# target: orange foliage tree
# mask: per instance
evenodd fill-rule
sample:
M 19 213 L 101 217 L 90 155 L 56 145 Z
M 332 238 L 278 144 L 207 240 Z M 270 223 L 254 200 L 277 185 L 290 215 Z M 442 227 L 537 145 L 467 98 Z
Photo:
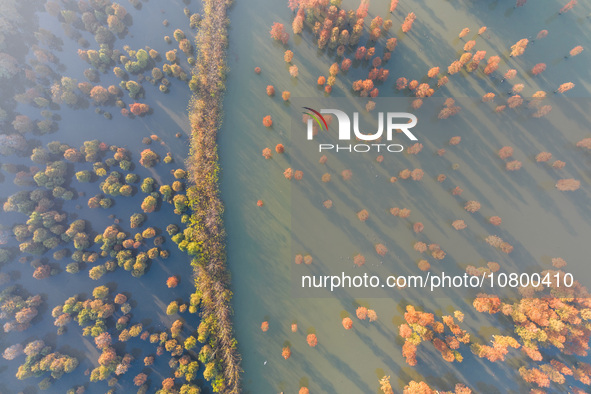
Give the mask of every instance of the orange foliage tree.
M 410 31 L 412 27 L 413 22 L 416 20 L 416 15 L 412 12 L 410 12 L 406 17 L 401 27 L 403 32 L 406 33 Z
M 511 52 L 510 56 L 513 57 L 521 56 L 524 52 L 530 40 L 526 39 L 521 39 L 515 44 L 511 46 Z
M 291 63 L 292 59 L 293 59 L 294 53 L 290 50 L 286 50 L 284 54 L 284 61 L 288 63 Z
M 173 288 L 177 286 L 179 282 L 179 280 L 177 276 L 172 276 L 168 278 L 166 282 L 168 288 Z
M 291 352 L 290 347 L 286 346 L 287 347 L 283 347 L 282 351 L 282 355 L 285 360 L 289 359 L 291 355 Z
M 342 324 L 343 326 L 346 330 L 350 330 L 352 328 L 353 322 L 351 318 L 347 317 L 346 317 L 342 320 Z

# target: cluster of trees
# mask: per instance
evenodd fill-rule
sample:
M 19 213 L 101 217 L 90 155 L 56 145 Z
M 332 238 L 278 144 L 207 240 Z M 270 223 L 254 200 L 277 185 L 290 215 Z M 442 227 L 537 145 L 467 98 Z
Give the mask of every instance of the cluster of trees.
M 434 389 L 426 383 L 422 381 L 417 382 L 413 380 L 408 383 L 403 389 L 403 394 L 471 394 L 472 390 L 460 383 L 456 384 L 453 391 L 445 391 Z M 390 376 L 384 376 L 379 382 L 381 391 L 385 394 L 394 394 L 394 391 L 391 385 L 390 380 Z
M 58 334 L 64 334 L 67 324 L 74 320 L 83 328 L 83 335 L 95 337 L 99 336 L 107 331 L 107 319 L 114 315 L 116 308 L 115 304 L 109 296 L 109 289 L 105 286 L 98 286 L 93 291 L 93 297 L 82 302 L 77 294 L 67 299 L 63 305 L 56 306 L 52 311 L 52 317 L 55 319 L 54 324 L 58 329 Z M 117 321 L 117 326 L 122 329 L 126 326 L 130 318 L 129 313 L 131 309 L 130 305 L 126 303 L 120 307 L 123 314 Z
M 95 34 L 95 39 L 100 46 L 100 50 L 79 50 L 80 58 L 102 72 L 106 72 L 107 67 L 119 63 L 122 67 L 117 66 L 113 68 L 114 75 L 122 79 L 121 87 L 130 91 L 130 96 L 135 97 L 141 86 L 136 81 L 127 81 L 128 77 L 127 73 L 138 74 L 153 66 L 157 62 L 161 60 L 160 54 L 155 50 L 148 47 L 144 49 L 134 50 L 125 44 L 123 51 L 111 48 L 116 35 L 120 37 L 127 31 L 126 26 L 128 21 L 127 12 L 123 6 L 107 2 L 107 5 L 99 10 L 85 9 L 64 10 L 53 12 L 63 16 L 65 11 L 70 19 L 66 25 L 71 35 L 78 37 L 80 33 L 74 30 L 73 26 L 79 26 L 81 20 L 85 30 Z M 172 64 L 164 64 L 161 71 L 154 67 L 153 78 L 147 77 L 148 81 L 155 84 L 162 78 L 162 71 L 186 81 L 187 75 L 176 62 L 176 56 L 171 56 L 167 53 L 166 59 Z M 193 47 L 182 30 L 176 29 L 173 36 L 179 44 L 179 49 L 187 55 L 189 64 L 194 64 Z M 191 27 L 195 28 L 199 22 L 200 14 L 191 14 L 189 11 L 185 13 L 190 17 Z M 169 84 L 167 80 L 161 80 L 160 90 L 166 93 Z M 172 42 L 171 38 L 166 36 L 164 41 Z M 126 86 L 128 82 L 133 82 L 136 86 Z M 78 16 L 78 12 L 82 13 Z
M 114 197 L 122 195 L 125 196 L 129 196 L 132 194 L 133 190 L 131 186 L 122 182 L 126 182 L 125 181 L 121 173 L 116 171 L 112 171 L 100 184 L 100 188 L 102 192 L 106 194 Z M 90 206 L 90 200 L 89 203 Z
M 88 63 L 93 67 L 98 70 L 102 73 L 106 72 L 109 66 L 114 63 L 119 61 L 121 54 L 120 50 L 112 50 L 108 45 L 104 44 L 97 50 L 90 49 L 88 50 L 78 49 L 78 55 L 80 59 Z
M 62 186 L 66 181 L 65 177 L 68 169 L 67 164 L 63 161 L 54 161 L 46 164 L 46 168 L 37 172 L 33 177 L 34 180 L 39 187 L 43 187 L 52 191 L 53 196 L 57 198 L 62 198 L 66 200 L 71 200 L 74 196 L 73 192 L 66 189 Z
M 114 348 L 110 346 L 105 346 L 101 344 L 96 345 L 101 347 L 102 352 L 98 359 L 99 366 L 93 369 L 90 374 L 90 381 L 93 382 L 106 380 L 114 373 L 118 376 L 122 375 L 126 373 L 133 359 L 133 358 L 130 354 L 126 354 L 123 356 L 119 356 Z
M 340 4 L 324 2 L 302 2 L 294 1 L 289 3 L 292 10 L 297 12 L 293 22 L 293 30 L 296 35 L 302 33 L 305 25 L 309 26 L 318 39 L 318 48 L 336 48 L 337 59 L 342 57 L 346 47 L 357 47 L 364 25 L 364 19 L 367 15 L 367 4 L 362 2 L 357 11 L 339 9 Z M 374 82 L 386 81 L 389 71 L 379 67 L 382 63 L 389 60 L 397 42 L 396 38 L 391 38 L 386 41 L 383 57 L 376 56 L 376 46 L 368 48 L 361 46 L 356 49 L 355 59 L 371 66 L 367 79 L 353 82 L 353 90 L 359 92 L 362 97 L 376 97 L 380 92 L 373 86 Z M 470 40 L 465 43 L 461 56 L 447 67 L 448 75 L 455 75 L 465 68 L 467 72 L 473 72 L 479 68 L 480 64 L 486 57 L 486 50 L 474 50 L 477 40 Z M 419 83 L 416 79 L 409 82 L 404 76 L 397 79 L 397 89 L 401 90 L 407 87 L 417 98 L 413 103 L 413 108 L 419 108 L 422 104 L 422 98 L 431 96 L 435 90 L 429 83 Z M 393 23 L 389 20 L 385 21 L 377 15 L 371 22 L 369 28 L 369 42 L 373 42 L 386 33 Z M 553 108 L 549 105 L 543 105 L 540 100 L 534 100 L 531 104 L 532 111 L 529 116 L 538 117 L 546 116 Z M 492 75 L 499 67 L 502 57 L 493 55 L 489 57 L 482 69 L 485 75 Z M 318 78 L 318 84 L 322 86 L 326 83 L 325 90 L 330 95 L 338 73 L 338 62 L 327 80 L 322 76 Z M 520 95 L 508 97 L 507 104 L 496 105 L 495 112 L 502 112 L 506 107 L 517 108 L 524 102 Z M 441 87 L 449 81 L 449 76 L 440 74 L 440 67 L 432 67 L 427 74 L 428 78 L 438 78 L 436 87 Z M 270 33 L 274 39 L 287 42 L 288 36 L 283 25 L 275 22 Z M 529 43 L 529 39 L 521 39 L 511 47 L 511 56 L 515 57 L 523 54 Z M 409 32 L 417 16 L 411 11 L 406 17 L 402 26 L 403 32 Z M 449 106 L 441 111 L 438 118 L 445 119 L 459 112 L 459 106 Z M 546 64 L 540 63 L 535 65 L 531 71 L 534 76 L 546 70 Z M 556 91 L 562 93 L 573 88 L 575 84 L 569 83 L 561 84 Z M 351 59 L 343 58 L 341 67 L 344 72 L 351 66 Z M 518 170 L 522 164 L 518 162 L 507 163 L 507 170 Z M 575 46 L 567 56 L 576 56 L 582 52 L 583 47 Z M 505 73 L 504 79 L 512 79 L 517 75 L 516 70 L 510 70 Z M 524 84 L 517 84 L 513 86 L 513 93 L 519 93 L 523 88 Z M 463 28 L 459 35 L 461 39 L 469 34 L 470 28 Z M 493 101 L 495 94 L 488 93 L 485 101 Z M 545 37 L 548 31 L 543 30 L 538 35 L 538 39 Z M 478 37 L 488 29 L 484 26 L 478 30 Z M 369 112 L 373 109 L 374 104 L 370 101 L 366 107 Z M 396 10 L 397 3 L 390 8 Z M 537 91 L 534 97 L 539 94 L 546 94 Z M 565 9 L 573 6 L 569 3 Z
M 417 346 L 424 341 L 432 342 L 435 348 L 440 352 L 442 357 L 445 361 L 452 362 L 456 361 L 461 362 L 464 358 L 458 350 L 461 344 L 467 344 L 470 340 L 470 336 L 466 331 L 461 329 L 455 321 L 456 318 L 460 323 L 463 319 L 463 314 L 458 311 L 454 312 L 454 316 L 449 315 L 442 317 L 442 321 L 436 321 L 434 314 L 418 311 L 411 305 L 407 305 L 404 317 L 407 322 L 399 327 L 399 335 L 406 340 L 402 349 L 402 353 L 408 364 L 413 366 L 417 364 L 416 356 Z M 450 333 L 445 332 L 447 327 Z
M 65 222 L 68 215 L 52 209 L 55 204 L 45 191 L 38 189 L 31 192 L 23 191 L 9 197 L 4 206 L 5 212 L 16 211 L 29 215 L 28 220 L 23 224 L 18 224 L 13 227 L 13 232 L 17 241 L 21 242 L 19 246 L 21 252 L 36 255 L 40 255 L 49 250 L 57 248 L 63 242 L 73 242 L 74 249 L 85 250 L 91 245 L 90 235 L 85 232 L 85 221 L 77 220 L 67 226 Z M 54 257 L 58 258 L 64 257 L 64 251 L 55 251 Z M 40 278 L 45 276 L 39 273 Z
M 55 82 L 51 87 L 51 97 L 53 102 L 57 104 L 65 104 L 71 107 L 75 107 L 80 99 L 77 93 L 78 84 L 76 79 L 64 76 L 60 80 Z
M 20 365 L 16 374 L 16 377 L 21 380 L 33 377 L 42 377 L 49 371 L 51 377 L 47 377 L 38 384 L 41 389 L 48 389 L 53 380 L 57 380 L 65 374 L 73 372 L 79 364 L 78 359 L 59 352 L 52 352 L 52 348 L 48 346 L 41 340 L 35 340 L 30 342 L 23 348 L 20 344 L 11 346 L 5 350 L 4 357 L 10 359 L 16 357 L 15 353 L 20 354 L 24 353 L 26 357 L 24 364 Z M 7 352 L 12 353 L 7 356 Z
M 558 385 L 569 384 L 569 377 L 586 385 L 591 384 L 591 365 L 576 359 L 572 356 L 587 357 L 591 332 L 589 326 L 591 302 L 587 290 L 576 280 L 571 287 L 558 286 L 563 283 L 565 272 L 558 270 L 549 270 L 539 273 L 543 278 L 547 273 L 550 280 L 535 287 L 520 288 L 521 298 L 512 302 L 504 302 L 497 296 L 481 294 L 473 300 L 473 306 L 479 312 L 504 315 L 512 322 L 514 332 L 507 335 L 493 335 L 490 344 L 484 344 L 478 338 L 474 339 L 455 322 L 454 318 L 461 322 L 464 314 L 456 310 L 452 316 L 443 316 L 441 322 L 436 320 L 434 314 L 419 311 L 411 305 L 407 305 L 404 317 L 407 322 L 399 326 L 399 334 L 405 341 L 401 352 L 409 365 L 417 365 L 416 353 L 418 345 L 424 341 L 430 341 L 441 354 L 444 360 L 461 362 L 463 358 L 459 351 L 461 345 L 469 345 L 473 354 L 492 362 L 504 362 L 512 349 L 520 349 L 527 359 L 519 358 L 519 373 L 526 382 L 534 384 L 541 388 L 548 387 L 553 383 Z M 431 392 L 424 383 L 411 382 L 404 392 Z M 383 393 L 392 392 L 388 377 L 380 381 Z M 552 259 L 556 266 L 563 266 L 565 262 L 561 259 Z M 579 388 L 568 386 L 576 392 L 584 392 Z M 470 391 L 459 391 L 456 385 L 456 392 L 464 393 Z M 422 386 L 424 391 L 416 391 Z M 452 332 L 446 335 L 446 329 Z
M 140 164 L 145 167 L 148 168 L 155 166 L 159 161 L 160 159 L 159 155 L 150 149 L 146 149 L 141 152 L 140 159 Z
M 155 229 L 149 228 L 131 238 L 130 238 L 114 224 L 106 228 L 103 233 L 96 237 L 95 241 L 101 245 L 102 254 L 115 259 L 107 262 L 104 266 L 99 266 L 93 267 L 89 273 L 93 279 L 98 279 L 107 271 L 112 271 L 118 266 L 123 268 L 128 271 L 135 277 L 139 277 L 144 274 L 151 260 L 157 258 L 167 258 L 169 253 L 165 250 L 161 250 L 157 247 L 151 248 L 144 252 L 137 251 L 144 240 L 155 237 L 156 233 Z M 153 244 L 158 245 L 164 241 L 160 237 L 156 237 Z
M 0 154 L 7 156 L 12 155 L 18 153 L 24 153 L 28 148 L 28 144 L 26 140 L 22 135 L 18 134 L 0 134 Z
M 151 65 L 151 56 L 145 49 L 133 50 L 127 45 L 123 47 L 128 56 L 124 56 L 121 60 L 125 60 L 123 63 L 126 71 L 130 73 L 135 74 L 139 73 L 143 71 Z M 156 51 L 153 56 L 157 58 L 159 55 Z
M 368 15 L 367 6 L 363 1 L 357 10 L 349 10 L 339 9 L 340 4 L 336 3 L 330 5 L 326 2 L 292 2 L 289 7 L 297 12 L 292 26 L 295 34 L 301 34 L 307 24 L 317 38 L 317 44 L 320 49 L 328 48 L 332 49 L 336 48 L 337 62 L 330 67 L 328 79 L 322 76 L 318 80 L 318 84 L 325 87 L 325 92 L 330 94 L 336 81 L 336 77 L 340 70 L 347 72 L 352 64 L 351 59 L 343 58 L 346 48 L 356 49 L 355 59 L 362 62 L 369 67 L 368 79 L 353 82 L 353 89 L 359 92 L 362 97 L 376 97 L 379 93 L 378 89 L 373 86 L 374 80 L 376 83 L 386 81 L 389 75 L 389 70 L 380 67 L 382 63 L 388 61 L 397 44 L 397 39 L 393 37 L 387 39 L 381 57 L 375 52 L 377 48 L 373 43 L 388 32 L 392 25 L 392 20 L 385 20 L 378 16 L 373 19 L 369 25 L 369 39 L 371 47 L 357 46 L 364 31 L 365 19 Z M 275 23 L 271 31 L 272 38 L 287 42 L 288 36 L 282 24 Z M 410 12 L 402 25 L 403 31 L 408 32 L 416 18 L 415 14 Z M 418 91 L 421 95 L 433 94 L 427 83 L 425 88 Z
M 19 294 L 23 291 L 15 286 L 11 286 L 0 292 L 0 309 L 2 312 L 0 315 L 1 320 L 9 320 L 3 326 L 4 332 L 17 331 L 24 331 L 30 326 L 30 322 L 38 315 L 38 308 L 43 302 L 40 295 L 30 296 L 26 298 Z

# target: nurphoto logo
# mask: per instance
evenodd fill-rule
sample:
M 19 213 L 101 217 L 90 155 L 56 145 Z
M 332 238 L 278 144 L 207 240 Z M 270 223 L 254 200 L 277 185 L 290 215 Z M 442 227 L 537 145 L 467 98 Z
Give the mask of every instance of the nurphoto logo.
M 308 111 L 302 112 L 310 117 L 307 120 L 307 140 L 314 140 L 314 125 L 317 124 L 320 130 L 328 131 L 328 123 L 322 114 L 330 114 L 336 117 L 338 125 L 338 132 L 337 136 L 339 141 L 351 141 L 353 132 L 355 139 L 361 141 L 377 141 L 381 139 L 385 131 L 386 140 L 389 142 L 393 140 L 393 135 L 397 130 L 403 133 L 412 141 L 417 141 L 416 136 L 409 130 L 417 125 L 417 117 L 411 113 L 401 112 L 378 112 L 378 127 L 377 131 L 370 133 L 366 133 L 360 129 L 358 112 L 353 112 L 353 121 L 352 128 L 350 117 L 344 111 L 336 109 L 323 109 L 317 111 L 309 107 L 302 107 Z M 319 143 L 319 152 L 326 151 L 331 151 L 339 152 L 341 151 L 363 153 L 373 151 L 380 152 L 385 151 L 395 153 L 404 151 L 404 146 L 399 144 L 376 143 L 344 144 L 339 144 Z M 386 124 L 384 127 L 384 117 Z M 407 122 L 401 121 L 403 118 Z

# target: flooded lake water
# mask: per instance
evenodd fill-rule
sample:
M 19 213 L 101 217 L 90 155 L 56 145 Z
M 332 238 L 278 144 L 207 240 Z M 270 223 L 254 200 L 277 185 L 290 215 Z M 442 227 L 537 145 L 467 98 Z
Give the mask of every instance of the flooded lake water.
M 66 392 L 69 388 L 86 384 L 86 393 L 105 393 L 108 389 L 106 381 L 89 384 L 89 377 L 82 374 L 86 369 L 98 366 L 97 359 L 100 353 L 96 348 L 92 337 L 84 337 L 76 322 L 68 323 L 66 335 L 57 336 L 50 310 L 73 295 L 80 294 L 82 299 L 92 296 L 92 288 L 103 285 L 108 286 L 112 294 L 125 293 L 132 308 L 132 324 L 140 323 L 151 332 L 167 330 L 175 319 L 182 317 L 185 321 L 182 336 L 194 333 L 200 321 L 197 315 L 186 313 L 170 316 L 166 315 L 166 307 L 173 300 L 188 302 L 188 297 L 195 290 L 189 256 L 178 249 L 165 232 L 166 226 L 171 223 L 181 226 L 180 216 L 173 214 L 173 204 L 161 203 L 160 209 L 148 216 L 141 229 L 152 226 L 160 229 L 167 241 L 161 246 L 171 254 L 168 259 L 153 259 L 145 275 L 137 279 L 121 268 L 95 281 L 88 277 L 89 264 L 76 275 L 65 272 L 65 267 L 72 259 L 66 258 L 58 262 L 51 258 L 52 250 L 41 258 L 62 271 L 55 276 L 41 281 L 32 278 L 33 268 L 15 261 L 2 267 L 2 271 L 10 274 L 12 282 L 2 287 L 18 284 L 30 294 L 41 294 L 44 298 L 43 307 L 27 331 L 2 334 L 0 341 L 2 348 L 18 343 L 27 343 L 34 339 L 42 339 L 58 351 L 78 357 L 80 364 L 74 373 L 65 375 L 51 386 L 50 392 Z M 152 107 L 153 113 L 146 117 L 124 118 L 116 106 L 105 107 L 114 117 L 110 120 L 94 112 L 95 105 L 86 102 L 86 109 L 72 109 L 63 104 L 57 113 L 60 117 L 58 131 L 34 137 L 42 145 L 57 140 L 78 148 L 84 141 L 97 139 L 108 144 L 127 148 L 131 152 L 134 163 L 131 172 L 138 174 L 141 178 L 152 177 L 161 185 L 174 182 L 172 170 L 183 167 L 188 153 L 188 137 L 190 130 L 186 107 L 192 94 L 185 83 L 171 77 L 170 93 L 160 93 L 157 86 L 144 82 L 145 102 Z M 188 35 L 195 31 L 189 28 L 189 19 L 182 13 L 186 4 L 180 1 L 168 2 L 150 1 L 137 10 L 127 2 L 123 3 L 134 20 L 126 36 L 115 43 L 115 48 L 122 49 L 124 44 L 139 49 L 148 45 L 162 53 L 173 48 L 164 42 L 163 37 L 172 34 L 175 28 L 182 28 Z M 113 206 L 107 210 L 87 208 L 87 200 L 100 192 L 99 182 L 79 183 L 74 178 L 69 187 L 85 194 L 63 203 L 63 210 L 69 213 L 68 223 L 77 218 L 85 219 L 93 237 L 119 218 L 118 227 L 133 235 L 137 230 L 130 228 L 129 217 L 131 213 L 141 212 L 140 205 L 145 195 L 136 183 L 136 193 L 131 197 L 115 197 Z M 148 373 L 151 393 L 161 387 L 161 381 L 172 375 L 167 356 L 157 357 L 152 367 L 144 367 L 143 358 L 156 353 L 155 345 L 136 337 L 126 343 L 119 342 L 115 346 L 119 354 L 131 353 L 135 359 L 126 375 L 114 386 L 117 392 L 136 392 L 132 378 L 140 372 Z M 58 21 L 44 12 L 39 12 L 36 24 L 51 31 L 63 40 L 63 50 L 54 54 L 60 58 L 62 74 L 84 82 L 83 71 L 90 66 L 78 58 L 76 42 L 66 37 Z M 14 376 L 18 366 L 24 362 L 24 355 L 12 361 L 0 360 L 0 391 L 4 393 L 37 392 L 39 379 L 17 380 Z M 161 160 L 171 151 L 174 161 L 170 164 L 161 163 L 150 169 L 144 168 L 137 163 L 141 151 L 149 147 L 161 156 Z M 2 186 L 2 200 L 20 189 L 11 182 L 11 175 L 4 174 L 5 180 Z M 2 213 L 2 225 L 10 229 L 13 223 L 23 221 L 23 215 L 16 213 Z M 107 73 L 100 75 L 100 84 L 106 86 L 119 83 L 109 68 Z M 173 275 L 181 277 L 179 285 L 171 290 L 166 285 L 166 278 Z M 19 104 L 17 112 L 38 117 L 38 110 Z M 155 134 L 161 139 L 147 146 L 142 143 L 142 139 Z M 92 170 L 92 163 L 76 163 L 75 170 Z M 193 12 L 201 12 L 199 1 L 188 5 Z M 96 44 L 90 33 L 83 33 L 93 48 Z M 24 158 L 16 161 L 28 165 L 35 164 Z M 162 25 L 163 19 L 170 20 L 170 28 Z M 101 251 L 96 244 L 90 251 Z M 183 66 L 188 72 L 189 68 L 185 59 Z M 116 319 L 122 312 L 115 312 Z

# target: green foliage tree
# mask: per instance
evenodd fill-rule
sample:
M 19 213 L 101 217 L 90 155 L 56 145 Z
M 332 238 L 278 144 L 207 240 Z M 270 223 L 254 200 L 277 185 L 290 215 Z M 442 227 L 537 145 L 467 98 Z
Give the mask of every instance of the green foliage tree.
M 83 171 L 76 172 L 75 176 L 79 182 L 90 182 L 92 177 L 92 173 L 91 172 L 87 170 L 83 170 Z

